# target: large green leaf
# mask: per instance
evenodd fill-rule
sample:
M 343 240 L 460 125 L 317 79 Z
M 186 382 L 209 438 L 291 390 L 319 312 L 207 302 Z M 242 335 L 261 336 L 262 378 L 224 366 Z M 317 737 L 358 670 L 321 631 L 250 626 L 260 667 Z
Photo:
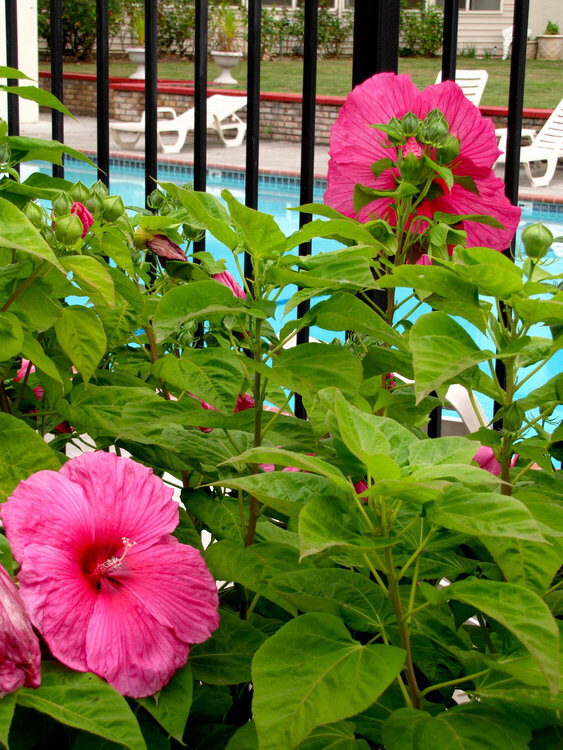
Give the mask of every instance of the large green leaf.
M 505 750 L 509 747 L 513 750 L 527 750 L 531 733 L 527 727 L 513 718 L 494 711 L 476 702 L 455 707 L 433 717 L 428 713 L 408 708 L 397 709 L 383 725 L 383 740 L 387 750 Z
M 493 536 L 482 540 L 492 556 L 501 569 L 507 581 L 529 588 L 542 597 L 551 584 L 555 575 L 560 568 L 563 557 L 563 543 L 560 537 L 546 537 L 547 544 L 539 544 L 517 538 L 510 539 Z
M 493 352 L 481 349 L 461 325 L 444 313 L 440 312 L 433 312 L 422 315 L 415 323 L 411 331 L 409 340 L 412 353 L 415 378 L 415 393 L 419 402 L 439 386 L 453 379 L 482 362 L 494 357 Z
M 260 212 L 248 207 L 236 200 L 228 190 L 222 190 L 221 197 L 226 201 L 232 217 L 247 252 L 255 258 L 275 258 L 284 252 L 286 241 L 285 236 L 275 221 L 273 215 Z
M 0 360 L 9 361 L 18 355 L 21 351 L 24 334 L 20 321 L 12 312 L 0 312 Z
M 524 504 L 513 497 L 496 493 L 475 492 L 454 484 L 436 502 L 426 506 L 426 511 L 430 520 L 437 525 L 467 534 L 520 539 L 542 543 L 541 548 L 546 550 L 547 546 L 540 532 L 537 523 Z
M 85 381 L 88 382 L 106 351 L 107 342 L 103 326 L 95 312 L 90 308 L 79 306 L 70 306 L 63 309 L 60 317 L 55 324 L 55 331 L 58 342 L 62 349 L 72 362 Z
M 47 91 L 33 86 L 6 86 L 2 85 L 0 88 L 6 92 L 16 94 L 22 98 L 37 102 L 40 106 L 47 106 L 60 112 L 70 117 L 74 117 L 71 113 L 54 95 Z
M 497 251 L 487 247 L 475 247 L 467 248 L 457 247 L 454 255 L 456 262 L 455 270 L 463 278 L 478 286 L 479 293 L 501 299 L 507 299 L 523 287 L 523 272 L 513 261 Z
M 112 278 L 109 272 L 103 264 L 95 258 L 91 256 L 81 255 L 72 255 L 61 259 L 61 263 L 67 270 L 72 272 L 75 283 L 82 289 L 88 293 L 92 290 L 110 307 L 115 307 L 115 290 Z
M 42 682 L 39 689 L 21 689 L 17 694 L 17 704 L 45 713 L 61 723 L 86 731 L 126 747 L 131 750 L 146 750 L 146 745 L 135 717 L 125 699 L 103 680 L 90 673 L 81 673 L 70 670 L 55 662 L 42 661 Z
M 61 465 L 60 454 L 55 453 L 39 435 L 22 421 L 9 415 L 0 412 L 0 502 L 6 500 L 21 480 L 25 479 L 33 473 L 44 469 L 58 471 Z
M 55 164 L 62 164 L 63 155 L 67 154 L 76 159 L 95 166 L 91 159 L 80 151 L 57 141 L 52 141 L 22 136 L 9 136 L 7 139 L 11 149 L 11 157 L 15 161 L 43 160 Z
M 62 267 L 51 248 L 28 218 L 14 205 L 0 196 L 0 214 L 2 218 L 2 224 L 0 228 L 0 246 L 18 250 L 50 263 L 62 271 Z
M 9 747 L 8 740 L 9 731 L 15 709 L 16 697 L 14 693 L 12 693 L 2 697 L 0 700 L 0 743 L 8 750 Z
M 535 660 L 543 674 L 550 690 L 555 693 L 559 687 L 559 635 L 556 622 L 544 601 L 531 591 L 519 585 L 483 579 L 468 578 L 451 584 L 443 593 L 445 598 L 455 599 L 471 606 L 497 621 L 511 632 L 525 647 Z
M 364 739 L 356 740 L 354 732 L 354 723 L 350 722 L 339 722 L 328 725 L 317 727 L 305 741 L 300 743 L 297 750 L 369 750 L 369 745 Z
M 352 295 L 342 292 L 337 292 L 328 299 L 319 303 L 311 309 L 311 313 L 317 326 L 326 330 L 339 331 L 350 330 L 359 333 L 372 336 L 388 344 L 396 346 L 401 349 L 406 348 L 399 334 L 385 322 L 383 318 L 364 302 Z
M 235 297 L 230 289 L 214 280 L 205 280 L 174 287 L 163 296 L 158 305 L 153 321 L 154 329 L 157 341 L 161 341 L 173 333 L 184 323 L 196 318 L 207 319 L 214 315 L 238 311 L 247 312 L 246 308 L 239 299 Z
M 240 727 L 230 739 L 225 748 L 225 750 L 258 750 L 258 740 L 254 723 L 255 722 L 251 721 Z
M 405 655 L 401 649 L 380 645 L 362 645 L 352 638 L 341 620 L 326 613 L 308 613 L 288 622 L 266 641 L 256 653 L 251 667 L 254 689 L 253 711 L 261 750 L 293 750 L 317 727 L 347 718 L 367 708 L 386 688 L 402 669 Z
M 152 696 L 145 698 L 138 699 L 138 701 L 172 737 L 181 742 L 185 727 L 190 711 L 192 699 L 193 685 L 192 671 L 189 662 L 175 673 L 172 678 L 162 689 Z
M 62 384 L 62 378 L 53 360 L 46 355 L 40 343 L 30 335 L 25 332 L 22 348 L 22 354 L 34 364 L 39 369 L 43 371 L 46 375 Z
M 295 605 L 300 611 L 307 612 L 311 611 L 326 612 L 338 616 L 351 628 L 360 632 L 376 632 L 381 629 L 384 621 L 393 611 L 390 602 L 385 597 L 380 587 L 366 576 L 353 571 L 340 568 L 331 568 L 315 569 L 311 568 L 284 574 L 274 578 L 272 585 L 285 599 Z
M 189 213 L 202 227 L 206 228 L 221 242 L 232 250 L 236 249 L 238 242 L 237 235 L 229 225 L 229 217 L 224 207 L 216 197 L 194 191 L 181 188 L 173 183 L 160 183 L 164 190 L 177 197 Z
M 189 662 L 192 667 L 194 678 L 207 684 L 226 685 L 243 683 L 251 681 L 251 662 L 256 651 L 266 638 L 265 634 L 253 627 L 246 620 L 241 620 L 239 615 L 222 609 L 220 613 L 220 625 L 208 640 L 191 648 Z
M 234 412 L 236 401 L 242 387 L 243 373 L 239 358 L 231 351 L 213 347 L 201 349 L 185 349 L 182 357 L 178 358 L 174 355 L 170 354 L 156 361 L 151 369 L 155 376 L 162 379 L 174 387 L 192 394 L 228 414 Z

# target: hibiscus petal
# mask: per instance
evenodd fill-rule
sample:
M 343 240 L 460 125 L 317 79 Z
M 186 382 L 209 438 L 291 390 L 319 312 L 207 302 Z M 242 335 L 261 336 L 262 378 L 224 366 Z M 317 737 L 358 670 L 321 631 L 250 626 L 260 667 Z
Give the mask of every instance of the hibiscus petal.
M 26 610 L 33 624 L 43 636 L 54 656 L 67 666 L 82 671 L 87 671 L 86 654 L 86 633 L 89 621 L 94 611 L 96 599 L 96 593 L 83 574 L 71 550 L 61 550 L 42 544 L 33 544 L 26 547 L 21 569 L 18 575 L 20 583 L 20 593 Z
M 123 595 L 130 599 L 164 626 L 171 628 L 179 639 L 187 643 L 198 643 L 207 639 L 219 624 L 219 617 L 217 611 L 219 602 L 216 584 L 201 555 L 195 548 L 181 544 L 173 537 L 168 537 L 149 548 L 138 552 L 134 547 L 126 556 L 123 569 L 117 572 L 114 578 L 122 584 Z
M 76 548 L 93 539 L 94 529 L 93 515 L 84 497 L 81 487 L 72 482 L 60 472 L 44 470 L 37 472 L 19 484 L 0 511 L 13 554 L 17 561 L 21 562 L 27 545 L 48 543 L 53 546 L 64 548 Z
M 173 489 L 164 485 L 160 478 L 154 476 L 152 470 L 136 462 L 105 452 L 100 451 L 92 453 L 86 453 L 66 463 L 60 471 L 82 488 L 98 528 L 104 530 L 104 536 L 116 540 L 126 537 L 136 543 L 140 548 L 173 531 L 179 521 L 178 505 L 172 499 Z
M 153 694 L 165 685 L 177 669 L 186 663 L 190 646 L 177 640 L 172 632 L 153 618 L 118 586 L 111 586 L 106 592 L 98 597 L 86 636 L 87 664 L 90 671 L 105 679 L 120 693 L 135 698 L 145 697 Z

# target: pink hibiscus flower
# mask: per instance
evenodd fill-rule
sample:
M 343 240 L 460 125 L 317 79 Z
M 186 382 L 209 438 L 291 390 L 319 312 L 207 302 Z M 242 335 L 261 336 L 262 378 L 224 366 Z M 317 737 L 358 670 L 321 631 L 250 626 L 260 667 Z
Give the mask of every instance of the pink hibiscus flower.
M 35 366 L 28 359 L 22 358 L 21 362 L 21 366 L 17 373 L 14 377 L 14 382 L 21 382 L 25 378 L 26 374 L 33 374 L 35 371 Z M 32 390 L 39 401 L 43 398 L 44 394 L 44 389 L 39 385 L 32 389 Z
M 25 612 L 19 591 L 5 569 L 0 564 L 0 639 L 1 647 L 0 670 L 0 698 L 22 686 L 35 688 L 39 687 L 41 679 L 40 672 L 40 648 L 38 639 Z
M 21 483 L 0 510 L 12 551 L 21 568 L 19 574 L 21 597 L 32 622 L 43 636 L 54 656 L 72 669 L 92 672 L 107 680 L 119 693 L 136 698 L 151 695 L 164 686 L 188 657 L 189 644 L 205 641 L 218 625 L 218 595 L 214 581 L 197 549 L 178 542 L 171 534 L 179 520 L 178 507 L 172 498 L 172 491 L 151 470 L 131 460 L 102 452 L 84 454 L 67 462 L 58 472 L 39 471 Z
M 500 476 L 501 472 L 501 466 L 495 456 L 492 448 L 487 446 L 482 446 L 477 452 L 473 459 L 479 466 L 481 468 L 496 476 Z M 510 466 L 514 466 L 519 457 L 516 453 L 512 458 Z M 540 468 L 536 466 L 533 468 Z
M 160 257 L 166 259 L 182 261 L 187 261 L 186 255 L 177 244 L 164 235 L 157 234 L 146 242 L 146 246 L 151 252 Z
M 83 231 L 81 237 L 84 238 L 89 230 L 89 228 L 93 225 L 94 221 L 93 217 L 89 210 L 80 202 L 74 202 L 71 209 L 71 213 L 77 215 L 80 219 L 83 225 Z
M 445 118 L 451 135 L 459 140 L 459 154 L 446 164 L 456 179 L 471 178 L 479 192 L 478 196 L 456 181 L 450 191 L 442 178 L 433 179 L 433 189 L 417 208 L 417 215 L 431 217 L 437 212 L 464 215 L 476 214 L 492 216 L 504 226 L 502 230 L 472 221 L 461 221 L 461 228 L 466 231 L 468 247 L 485 245 L 500 250 L 507 248 L 517 228 L 521 210 L 511 205 L 504 193 L 504 185 L 491 169 L 499 154 L 492 121 L 482 117 L 478 109 L 463 94 L 458 86 L 449 80 L 421 91 L 410 81 L 410 76 L 381 72 L 355 88 L 348 97 L 331 132 L 330 155 L 325 202 L 347 216 L 356 218 L 353 201 L 354 188 L 356 184 L 382 190 L 394 190 L 399 172 L 398 168 L 389 166 L 375 178 L 370 166 L 382 158 L 389 158 L 394 161 L 408 156 L 411 161 L 421 156 L 413 137 L 402 147 L 391 147 L 389 137 L 371 126 L 377 124 L 387 125 L 393 117 L 400 120 L 410 111 L 420 120 L 437 108 Z M 392 199 L 381 196 L 363 207 L 357 217 L 363 222 L 379 217 L 394 225 L 396 220 Z
M 227 287 L 232 291 L 233 295 L 241 299 L 246 299 L 246 294 L 242 288 L 231 274 L 227 271 L 223 271 L 212 275 L 212 278 Z

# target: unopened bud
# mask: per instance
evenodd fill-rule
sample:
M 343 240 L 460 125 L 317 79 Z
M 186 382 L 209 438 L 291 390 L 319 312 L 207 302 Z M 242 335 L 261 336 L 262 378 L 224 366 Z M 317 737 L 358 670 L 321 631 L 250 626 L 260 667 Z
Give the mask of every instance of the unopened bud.
M 84 205 L 89 212 L 94 215 L 98 213 L 102 210 L 102 199 L 100 195 L 96 192 L 92 192 L 91 196 L 85 201 Z
M 423 177 L 423 172 L 424 168 L 420 160 L 415 153 L 411 152 L 404 157 L 400 166 L 400 173 L 402 179 L 415 184 L 419 183 Z
M 404 136 L 408 138 L 415 136 L 418 130 L 420 123 L 418 117 L 411 112 L 408 112 L 402 119 L 402 131 Z
M 52 205 L 55 216 L 64 215 L 70 213 L 73 203 L 73 199 L 66 193 L 60 193 L 58 197 L 53 200 Z
M 90 194 L 90 190 L 80 181 L 78 181 L 70 188 L 69 192 L 74 201 L 84 204 L 88 198 Z
M 435 145 L 439 145 L 443 139 L 449 132 L 449 126 L 443 114 L 437 108 L 428 113 L 421 125 L 419 140 L 424 143 Z
M 43 225 L 44 221 L 44 214 L 41 208 L 37 204 L 30 200 L 23 208 L 23 212 L 26 216 L 36 228 L 40 229 Z
M 527 256 L 535 260 L 538 260 L 545 256 L 553 242 L 553 234 L 541 221 L 528 226 L 523 231 L 521 237 Z
M 525 415 L 523 408 L 518 403 L 514 402 L 504 408 L 501 415 L 503 422 L 503 426 L 506 431 L 517 432 L 522 425 Z
M 102 198 L 109 194 L 108 188 L 101 180 L 97 180 L 92 186 L 91 190 Z
M 164 195 L 161 190 L 156 189 L 148 196 L 147 203 L 150 208 L 158 209 L 161 208 L 165 201 Z
M 114 221 L 123 215 L 125 210 L 122 198 L 118 195 L 114 195 L 112 196 L 108 196 L 102 199 L 103 211 L 103 216 L 106 221 Z
M 460 141 L 449 133 L 442 142 L 436 149 L 435 156 L 436 162 L 441 165 L 451 164 L 457 157 L 460 151 Z
M 81 238 L 83 231 L 83 224 L 79 217 L 75 214 L 69 214 L 71 213 L 57 217 L 55 223 L 55 236 L 58 241 L 65 245 L 71 245 Z

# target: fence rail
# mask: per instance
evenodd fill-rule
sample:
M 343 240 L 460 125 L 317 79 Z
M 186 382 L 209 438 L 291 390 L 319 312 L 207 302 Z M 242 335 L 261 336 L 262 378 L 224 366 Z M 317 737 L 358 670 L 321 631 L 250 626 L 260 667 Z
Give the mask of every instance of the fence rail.
M 400 0 L 355 0 L 352 85 L 357 85 L 375 73 L 385 71 L 398 72 Z M 505 184 L 506 195 L 514 205 L 517 201 L 529 0 L 515 0 L 508 112 L 508 133 Z M 262 5 L 260 0 L 247 0 L 248 47 L 247 51 L 248 89 L 245 201 L 248 206 L 256 208 L 258 203 L 260 96 L 261 21 Z M 300 199 L 303 204 L 313 199 L 318 1 L 306 0 L 305 11 L 302 124 L 301 129 L 301 180 Z M 207 139 L 206 124 L 208 33 L 208 0 L 195 0 L 195 88 L 194 187 L 205 191 Z M 158 176 L 157 131 L 157 21 L 157 0 L 145 0 L 145 53 L 146 57 L 145 102 L 146 117 L 145 162 L 145 194 L 149 195 Z M 108 0 L 96 0 L 97 22 L 97 160 L 100 179 L 109 184 L 111 168 L 109 154 L 109 57 Z M 51 64 L 52 92 L 63 100 L 63 61 L 62 0 L 51 0 Z M 455 79 L 458 20 L 458 0 L 444 0 L 443 79 Z M 17 0 L 6 0 L 7 64 L 18 67 Z M 11 135 L 19 132 L 18 97 L 10 95 L 8 99 L 8 124 Z M 52 111 L 52 138 L 64 142 L 63 115 Z M 430 426 L 430 434 L 438 435 L 440 420 L 436 412 Z M 53 174 L 58 177 L 64 176 L 64 167 L 53 166 Z M 300 254 L 310 253 L 310 245 L 300 246 Z M 307 330 L 300 333 L 300 341 L 306 341 L 309 334 Z M 250 266 L 247 258 L 244 272 L 250 276 Z M 304 302 L 298 312 L 303 315 L 307 309 Z M 305 214 L 301 216 L 301 224 L 311 219 Z M 502 379 L 502 364 L 498 362 L 498 372 Z

